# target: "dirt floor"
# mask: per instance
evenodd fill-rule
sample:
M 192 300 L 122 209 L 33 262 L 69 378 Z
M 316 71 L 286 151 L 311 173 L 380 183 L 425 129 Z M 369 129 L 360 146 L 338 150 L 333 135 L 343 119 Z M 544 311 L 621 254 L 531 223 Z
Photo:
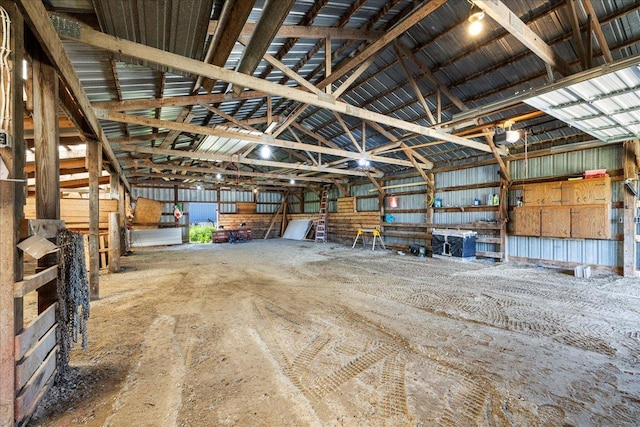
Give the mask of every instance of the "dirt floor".
M 39 407 L 29 425 L 63 426 L 81 424 L 93 426 L 379 426 L 411 425 L 428 426 L 638 426 L 640 414 L 640 282 L 606 274 L 579 280 L 564 272 L 515 264 L 496 264 L 425 258 L 333 244 L 279 240 L 257 240 L 242 244 L 193 245 L 139 250 L 122 260 L 124 272 L 100 276 L 101 300 L 92 302 L 88 350 L 74 349 L 67 383 L 54 387 Z

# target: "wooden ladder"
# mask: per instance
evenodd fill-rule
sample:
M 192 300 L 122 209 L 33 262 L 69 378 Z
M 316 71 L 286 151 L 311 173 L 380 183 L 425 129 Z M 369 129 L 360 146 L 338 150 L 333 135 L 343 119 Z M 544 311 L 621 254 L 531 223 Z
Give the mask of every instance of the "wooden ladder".
M 316 226 L 315 237 L 315 242 L 327 242 L 327 231 L 326 226 L 327 220 L 328 198 L 329 193 L 330 185 L 324 185 L 322 191 L 320 201 L 319 215 Z

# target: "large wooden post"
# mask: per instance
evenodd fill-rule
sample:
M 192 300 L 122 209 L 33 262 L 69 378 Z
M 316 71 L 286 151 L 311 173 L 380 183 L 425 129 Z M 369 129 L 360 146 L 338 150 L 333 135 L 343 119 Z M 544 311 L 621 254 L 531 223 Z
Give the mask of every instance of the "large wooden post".
M 24 196 L 24 182 L 4 180 L 0 182 L 0 379 L 0 425 L 13 426 L 15 418 L 14 404 L 15 394 L 15 335 L 23 326 L 23 298 L 14 298 L 14 283 L 23 279 L 23 260 L 22 253 L 16 247 L 20 222 L 23 218 Z M 8 12 L 11 22 L 10 52 L 8 57 L 9 65 L 5 82 L 10 82 L 10 90 L 8 94 L 9 108 L 9 120 L 5 130 L 9 136 L 9 144 L 0 146 L 0 157 L 8 174 L 8 179 L 24 180 L 25 147 L 23 131 L 23 94 L 22 63 L 24 45 L 22 16 L 12 1 L 0 0 L 0 6 Z
M 36 219 L 60 219 L 59 153 L 58 100 L 58 75 L 46 56 L 41 50 L 37 49 L 32 53 L 33 63 L 33 111 L 35 155 Z M 41 313 L 57 301 L 57 280 L 54 280 L 38 289 L 38 313 Z M 41 258 L 38 262 L 38 269 L 43 270 L 53 265 L 57 265 L 57 253 L 52 253 Z
M 87 166 L 89 173 L 89 240 L 88 248 L 89 252 L 89 277 L 90 299 L 95 300 L 99 299 L 99 202 L 99 181 L 101 169 L 102 151 L 100 141 L 89 140 L 87 144 L 86 156 Z
M 638 156 L 640 155 L 639 140 L 625 142 L 623 146 L 624 157 L 623 161 L 625 184 L 624 192 L 623 233 L 623 273 L 624 277 L 638 277 L 636 261 L 637 256 L 636 227 L 635 219 L 637 215 L 638 207 L 637 205 L 638 197 L 634 195 L 631 189 L 626 188 L 626 185 L 637 191 L 638 165 Z
M 116 273 L 120 271 L 120 215 L 116 212 L 109 212 L 109 272 Z

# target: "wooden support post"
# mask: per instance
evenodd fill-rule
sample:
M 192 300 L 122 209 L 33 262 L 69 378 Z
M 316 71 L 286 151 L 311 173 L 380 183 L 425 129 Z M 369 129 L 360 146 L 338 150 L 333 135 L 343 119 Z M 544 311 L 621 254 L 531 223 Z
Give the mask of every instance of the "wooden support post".
M 509 200 L 508 199 L 510 182 L 509 179 L 501 174 L 500 180 L 499 197 L 499 210 L 500 232 L 500 252 L 502 253 L 502 257 L 501 261 L 505 262 L 508 261 L 507 248 L 507 224 L 509 220 L 508 211 Z M 505 168 L 508 173 L 511 162 L 505 161 Z
M 89 272 L 90 300 L 96 300 L 100 298 L 99 289 L 99 271 L 100 267 L 99 248 L 99 181 L 101 168 L 102 152 L 100 141 L 90 140 L 87 144 L 87 156 L 86 160 L 88 164 L 89 178 L 89 242 L 88 246 L 89 250 Z
M 109 260 L 108 264 L 110 272 L 115 273 L 120 272 L 120 214 L 116 212 L 110 212 L 109 217 L 109 236 L 108 240 L 109 254 Z
M 16 248 L 20 222 L 23 218 L 24 194 L 24 183 L 13 181 L 0 181 L 0 379 L 0 426 L 11 426 L 15 425 L 15 334 L 23 328 L 23 298 L 14 298 L 14 283 L 23 280 L 23 254 Z M 9 67 L 6 81 L 10 82 L 8 122 L 4 129 L 9 136 L 10 144 L 0 148 L 0 158 L 8 171 L 8 179 L 27 179 L 24 172 L 25 156 L 25 146 L 23 130 L 23 94 L 22 63 L 24 45 L 22 16 L 14 2 L 9 0 L 0 0 L 0 6 L 8 12 L 11 22 L 10 50 L 8 54 Z
M 639 151 L 639 140 L 627 141 L 623 144 L 623 166 L 625 182 L 624 190 L 623 235 L 623 276 L 633 278 L 638 277 L 638 271 L 636 263 L 638 244 L 636 241 L 637 227 L 635 220 L 638 211 L 637 204 L 638 197 L 635 196 L 631 190 L 627 188 L 627 184 L 638 192 L 638 169 L 636 161 L 636 155 Z
M 287 216 L 288 196 L 289 192 L 284 192 L 283 195 L 283 204 L 284 202 L 283 211 L 283 219 L 282 219 L 280 236 L 281 238 L 284 234 L 287 226 Z
M 426 224 L 433 224 L 434 215 L 433 204 L 434 199 L 435 195 L 435 187 L 434 175 L 432 172 L 428 172 L 427 175 L 431 183 L 433 183 L 434 185 L 427 187 L 427 192 L 426 197 L 427 203 L 426 210 L 427 208 L 426 219 Z
M 59 153 L 58 104 L 58 76 L 56 71 L 42 51 L 36 50 L 32 53 L 33 75 L 33 113 L 35 157 L 36 202 L 36 219 L 60 219 Z M 38 313 L 41 313 L 57 301 L 57 279 L 47 284 L 38 289 Z M 41 271 L 57 264 L 57 253 L 52 253 L 38 260 L 38 270 Z

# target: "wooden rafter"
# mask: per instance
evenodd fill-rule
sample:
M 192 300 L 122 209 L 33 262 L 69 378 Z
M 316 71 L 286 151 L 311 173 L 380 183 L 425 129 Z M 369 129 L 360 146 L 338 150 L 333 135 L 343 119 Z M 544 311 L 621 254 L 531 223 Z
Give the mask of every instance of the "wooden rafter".
M 281 25 L 295 2 L 295 0 L 281 0 L 277 1 L 268 1 L 261 15 L 254 32 L 244 52 L 237 69 L 239 73 L 251 75 L 263 57 Z M 233 92 L 239 94 L 243 89 L 242 84 L 233 84 Z
M 398 60 L 411 86 L 423 109 L 429 118 L 432 125 L 436 125 L 436 121 L 420 89 L 415 80 L 413 75 L 404 61 L 402 52 L 396 47 L 396 52 Z
M 143 153 L 162 156 L 169 156 L 193 159 L 211 160 L 223 162 L 235 163 L 276 168 L 282 168 L 285 170 L 300 170 L 341 175 L 362 176 L 366 176 L 365 172 L 354 170 L 334 168 L 323 166 L 313 166 L 305 164 L 290 163 L 275 161 L 244 158 L 243 157 L 226 155 L 204 152 L 199 152 L 135 146 L 120 147 L 120 150 L 133 153 Z M 379 178 L 383 174 L 377 174 Z
M 379 31 L 364 30 L 348 28 L 323 27 L 315 26 L 288 25 L 283 25 L 277 30 L 276 37 L 287 38 L 324 39 L 327 37 L 338 40 L 367 40 L 372 41 L 377 39 L 383 34 Z M 243 36 L 251 36 L 255 31 L 256 23 L 245 22 L 241 34 Z M 208 34 L 213 34 L 218 26 L 219 21 L 215 20 L 211 20 L 208 29 Z
M 195 74 L 208 76 L 243 86 L 250 87 L 274 95 L 280 95 L 301 102 L 360 118 L 403 129 L 433 138 L 441 139 L 481 151 L 490 152 L 490 148 L 485 144 L 448 134 L 441 134 L 429 128 L 350 105 L 325 94 L 316 95 L 294 88 L 280 85 L 202 62 L 147 46 L 121 39 L 93 30 L 86 26 L 76 22 L 79 29 L 79 35 L 62 33 L 62 37 L 67 38 L 108 50 L 117 51 L 128 56 L 147 60 L 158 64 L 167 65 Z
M 398 23 L 374 42 L 369 45 L 358 54 L 341 65 L 329 76 L 324 79 L 321 87 L 332 83 L 375 54 L 423 19 L 438 8 L 444 4 L 447 0 L 432 0 L 418 8 L 411 14 Z
M 603 55 L 606 63 L 609 63 L 613 61 L 612 55 L 598 19 L 595 11 L 592 4 L 592 0 L 583 0 L 582 3 L 584 6 L 587 13 L 591 18 L 591 28 L 595 35 Z M 588 35 L 590 38 L 591 36 L 589 33 Z
M 532 30 L 500 0 L 472 0 L 476 5 L 488 15 L 546 63 L 553 67 L 565 76 L 572 75 L 571 67 L 539 36 Z
M 326 154 L 353 159 L 359 159 L 362 155 L 357 152 L 307 144 L 302 144 L 286 140 L 277 139 L 265 134 L 252 134 L 242 133 L 231 129 L 213 128 L 194 125 L 184 123 L 161 120 L 116 112 L 111 112 L 104 110 L 96 110 L 97 115 L 102 119 L 125 123 L 129 123 L 152 127 L 156 127 L 169 129 L 181 132 L 189 132 L 194 134 L 218 136 L 223 138 L 236 139 L 254 143 L 272 146 L 287 149 L 301 150 Z M 378 162 L 398 165 L 403 166 L 412 166 L 409 162 L 403 160 L 378 156 L 368 156 L 369 160 Z

